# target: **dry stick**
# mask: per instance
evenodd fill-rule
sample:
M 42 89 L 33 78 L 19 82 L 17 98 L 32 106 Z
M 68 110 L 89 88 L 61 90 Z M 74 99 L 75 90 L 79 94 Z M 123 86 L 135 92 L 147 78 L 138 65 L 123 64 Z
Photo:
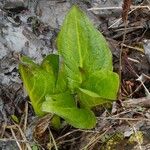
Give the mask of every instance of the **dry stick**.
M 78 129 L 74 130 L 65 134 L 60 137 L 55 140 L 58 141 L 62 139 L 75 132 L 81 131 L 79 130 L 81 129 Z
M 2 127 L 1 131 L 2 129 L 0 137 L 1 139 L 4 135 L 6 127 L 7 126 L 6 121 L 5 121 L 2 126 Z
M 84 150 L 88 149 L 88 147 L 94 144 L 96 144 L 94 143 L 98 140 L 111 129 L 111 125 L 106 131 L 103 132 L 105 133 L 103 133 L 99 136 L 97 138 L 93 137 L 96 139 L 91 139 L 89 143 L 83 148 L 80 150 Z
M 131 31 L 138 29 L 143 29 L 143 26 L 142 25 L 130 27 L 127 28 L 128 32 Z M 125 29 L 119 28 L 121 29 L 115 29 L 114 31 L 116 32 L 124 30 Z
M 137 98 L 139 99 L 133 98 L 135 99 L 129 99 L 123 102 L 123 103 L 125 106 L 126 107 L 130 107 L 141 106 L 146 108 L 150 108 L 150 98 L 144 97 L 142 98 Z
M 125 24 L 124 32 L 122 44 L 121 43 L 120 57 L 119 65 L 120 67 L 119 71 L 120 79 L 120 84 L 121 82 L 121 78 L 122 64 L 122 56 L 124 44 L 127 31 L 126 28 L 127 30 L 127 21 L 129 12 L 128 14 L 128 12 L 130 8 L 131 2 L 131 0 L 124 0 L 123 9 L 123 11 L 122 18 Z M 142 80 L 139 80 L 143 86 L 145 90 L 148 94 L 149 96 L 150 94 L 148 90 L 145 86 Z M 150 7 L 149 6 L 145 7 L 148 8 L 150 11 Z M 120 89 L 120 94 L 121 92 L 121 87 Z M 137 76 L 139 77 L 138 74 Z
M 116 9 L 114 10 L 118 9 L 122 9 L 122 7 L 105 7 L 97 8 L 99 7 L 94 7 L 87 10 L 90 10 L 88 11 L 101 10 L 111 10 Z M 146 8 L 150 10 L 150 7 L 148 5 L 140 6 L 133 6 L 132 4 L 131 9 L 133 9 Z
M 100 118 L 104 120 L 104 119 L 109 120 L 119 120 L 132 121 L 145 121 L 150 122 L 150 119 L 142 118 L 144 119 L 132 118 L 128 118 L 122 117 L 124 118 L 118 117 L 115 118 L 111 117 L 98 117 Z
M 15 135 L 15 134 L 12 128 L 10 128 L 12 134 L 17 144 L 19 149 L 22 150 L 21 146 Z
M 143 49 L 141 48 L 134 47 L 124 44 L 123 45 L 123 46 L 128 48 L 131 49 L 136 50 L 142 52 Z
M 140 85 L 127 97 L 130 97 L 138 91 L 139 91 L 142 85 L 140 82 Z
M 143 82 L 143 76 L 144 78 L 143 73 L 142 75 L 138 77 L 137 81 L 138 81 L 143 85 L 145 92 L 148 98 L 149 96 L 150 98 L 150 93 L 147 88 L 144 84 L 145 80 Z
M 23 140 L 27 141 L 27 140 L 22 130 L 19 125 L 16 124 L 17 129 L 18 128 L 23 139 Z M 25 143 L 28 149 L 28 150 L 32 150 L 32 149 L 29 143 Z
M 79 132 L 77 131 L 81 132 L 92 133 L 101 133 L 99 131 L 95 131 L 87 130 L 78 129 L 74 130 L 65 134 L 62 136 L 56 139 L 56 143 L 57 142 L 61 140 L 66 137 L 75 132 Z M 60 143 L 59 142 L 59 144 L 60 144 Z
M 127 24 L 128 16 L 128 12 L 130 8 L 131 2 L 131 0 L 124 0 L 123 9 L 122 18 L 124 22 L 125 25 L 124 30 L 123 38 L 121 46 L 119 58 L 120 58 L 119 61 L 119 69 L 120 83 L 121 83 L 122 77 L 121 75 L 122 69 L 122 57 L 123 49 L 123 45 L 125 41 L 127 29 Z M 121 84 L 120 85 L 120 92 L 119 90 L 120 93 L 118 93 L 119 95 L 119 100 L 121 98 Z
M 27 125 L 27 121 L 28 113 L 28 102 L 26 102 L 25 105 L 25 109 L 23 117 L 23 121 L 24 121 L 22 129 L 24 133 L 25 133 Z M 27 144 L 25 144 L 27 143 L 23 144 L 24 148 Z M 22 124 L 22 122 L 19 123 Z
M 92 130 L 94 131 L 90 130 L 86 130 L 80 129 L 79 131 L 87 133 L 100 133 L 100 131 L 96 131 Z
M 130 13 L 127 14 L 130 14 L 134 11 L 139 8 L 146 8 L 150 10 L 150 7 L 148 6 L 143 6 L 145 7 L 140 6 L 136 8 L 135 8 L 128 12 Z M 119 18 L 116 22 L 109 26 L 108 29 L 112 28 L 113 26 L 122 20 L 122 18 Z
M 24 122 L 23 131 L 25 132 L 26 131 L 27 123 L 28 111 L 28 102 L 26 102 L 25 105 L 25 113 Z
M 119 97 L 120 100 L 121 96 L 121 83 L 122 75 L 121 77 L 122 67 L 122 57 L 123 49 L 123 45 L 125 41 L 126 35 L 126 33 L 127 29 L 126 31 L 127 23 L 128 22 L 125 22 L 125 26 L 124 31 L 123 38 L 120 51 L 119 58 L 119 72 L 120 80 L 120 84 Z
M 143 76 L 150 80 L 150 76 L 147 75 L 143 73 Z
M 117 114 L 112 116 L 113 117 L 117 117 L 117 116 L 126 114 L 132 112 L 131 110 L 125 110 L 125 111 L 118 113 Z M 101 117 L 97 117 L 97 119 L 99 118 Z M 103 117 L 101 118 L 105 118 L 107 117 Z
M 131 69 L 132 69 L 132 73 L 133 71 L 138 78 L 137 81 L 139 81 L 144 88 L 145 91 L 148 96 L 150 96 L 150 93 L 147 88 L 144 84 L 145 81 L 143 81 L 143 77 L 147 77 L 143 75 L 145 74 L 141 74 L 141 76 L 140 76 L 136 73 L 131 65 L 131 64 L 128 63 Z
M 52 133 L 49 127 L 48 129 L 53 142 L 55 149 L 56 150 L 58 150 L 57 145 L 54 138 Z
M 0 138 L 0 141 L 6 142 L 11 141 L 17 141 L 15 139 L 11 138 Z M 22 143 L 26 143 L 35 144 L 35 142 L 32 142 L 24 140 L 17 139 L 18 142 Z
M 59 145 L 71 142 L 72 143 L 80 138 L 80 136 L 67 140 L 64 140 L 56 144 Z
M 25 140 L 23 140 L 17 139 L 18 142 L 21 143 L 28 143 L 33 145 L 37 144 L 36 145 L 40 147 L 42 146 L 37 143 L 33 142 L 32 142 Z M 14 141 L 15 141 L 16 143 L 16 139 L 12 138 L 0 138 L 0 141 L 5 142 L 11 141 L 9 142 Z

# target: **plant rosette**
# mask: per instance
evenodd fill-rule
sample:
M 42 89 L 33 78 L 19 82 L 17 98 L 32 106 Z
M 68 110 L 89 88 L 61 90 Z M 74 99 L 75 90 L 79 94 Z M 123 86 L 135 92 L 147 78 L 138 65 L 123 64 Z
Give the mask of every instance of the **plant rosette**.
M 44 115 L 45 113 L 49 113 L 54 114 L 62 118 L 71 125 L 76 128 L 89 129 L 94 128 L 96 124 L 96 118 L 91 108 L 96 106 L 102 104 L 116 100 L 119 86 L 119 75 L 113 72 L 112 55 L 108 45 L 105 39 L 101 33 L 94 27 L 87 17 L 77 6 L 73 6 L 66 16 L 60 32 L 57 39 L 58 54 L 50 54 L 44 59 L 40 65 L 33 62 L 29 57 L 23 56 L 19 65 L 19 68 L 23 82 L 28 93 L 33 107 L 36 114 L 40 116 Z

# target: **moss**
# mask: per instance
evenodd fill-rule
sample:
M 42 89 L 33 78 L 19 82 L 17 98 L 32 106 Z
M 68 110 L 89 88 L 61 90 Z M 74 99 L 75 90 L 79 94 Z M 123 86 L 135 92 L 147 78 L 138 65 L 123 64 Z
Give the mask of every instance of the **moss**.
M 123 133 L 119 132 L 115 134 L 112 136 L 111 136 L 107 134 L 100 140 L 103 142 L 103 147 L 102 145 L 101 150 L 118 150 L 123 149 L 125 148 L 130 149 L 136 145 L 138 142 L 138 144 L 142 144 L 143 142 L 143 133 L 141 131 L 137 131 L 137 132 L 132 134 L 129 139 L 125 138 L 124 137 Z
M 143 142 L 143 133 L 140 131 L 135 132 L 137 133 L 132 134 L 128 141 L 130 144 L 134 144 L 138 142 L 140 144 L 144 143 Z
M 120 142 L 121 141 L 125 138 L 124 137 L 122 133 L 118 133 L 114 134 L 111 138 L 109 137 L 110 138 L 102 148 L 102 150 L 116 150 L 116 147 Z

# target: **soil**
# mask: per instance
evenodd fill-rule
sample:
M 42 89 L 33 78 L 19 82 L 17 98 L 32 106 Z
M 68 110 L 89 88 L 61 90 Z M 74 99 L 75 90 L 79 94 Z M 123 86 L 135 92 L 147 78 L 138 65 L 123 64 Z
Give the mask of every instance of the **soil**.
M 150 86 L 150 0 L 132 0 L 132 5 L 139 6 L 131 9 L 128 14 L 128 23 L 127 23 L 125 39 L 123 40 L 125 32 L 125 23 L 121 20 L 122 12 L 122 8 L 123 0 L 0 0 L 0 150 L 35 149 L 42 149 L 79 150 L 129 150 L 150 150 L 150 100 L 149 96 Z M 65 16 L 68 11 L 74 3 L 83 9 L 98 30 L 103 33 L 109 43 L 113 56 L 114 71 L 121 74 L 121 87 L 118 100 L 109 106 L 105 105 L 94 109 L 97 116 L 97 126 L 92 130 L 87 131 L 73 128 L 73 127 L 66 125 L 58 131 L 52 129 L 48 123 L 49 117 L 39 118 L 35 115 L 28 96 L 23 87 L 22 81 L 19 74 L 18 67 L 20 56 L 25 55 L 29 56 L 37 62 L 41 62 L 44 57 L 50 53 L 54 53 L 57 51 L 55 41 Z M 121 46 L 123 51 L 120 58 Z M 108 7 L 114 7 L 109 10 Z M 96 7 L 101 9 L 95 10 Z

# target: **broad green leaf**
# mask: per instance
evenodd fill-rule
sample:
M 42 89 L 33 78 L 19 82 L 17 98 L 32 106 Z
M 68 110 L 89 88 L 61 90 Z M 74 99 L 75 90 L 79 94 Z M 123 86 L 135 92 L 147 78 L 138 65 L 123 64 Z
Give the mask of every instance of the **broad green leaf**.
M 27 57 L 23 57 L 21 58 L 21 62 L 19 66 L 19 69 L 26 89 L 28 93 L 31 100 L 32 105 L 37 115 L 43 115 L 43 113 L 41 110 L 41 105 L 45 99 L 45 96 L 49 94 L 54 94 L 66 91 L 67 89 L 67 85 L 64 73 L 63 64 L 59 69 L 59 56 L 54 54 L 50 54 L 44 59 L 41 65 L 41 66 L 34 63 L 31 59 Z
M 73 96 L 68 93 L 64 93 L 62 94 L 50 96 L 47 96 L 45 101 L 42 106 L 43 111 L 53 113 L 61 117 L 66 120 L 69 124 L 77 128 L 90 129 L 94 127 L 96 123 L 96 119 L 93 113 L 93 112 L 88 109 L 77 108 L 75 103 L 74 100 Z
M 47 70 L 50 74 L 50 76 L 53 75 L 55 79 L 55 89 L 54 94 L 57 93 L 61 93 L 67 90 L 67 83 L 64 71 L 64 66 L 63 62 L 60 62 L 59 59 L 59 55 L 53 54 L 51 54 L 47 56 L 43 61 L 41 65 L 43 68 Z
M 44 114 L 41 110 L 41 106 L 43 102 L 45 99 L 45 95 L 54 93 L 55 87 L 55 79 L 53 75 L 49 75 L 51 74 L 45 70 L 41 67 L 33 62 L 32 61 L 32 60 L 27 57 L 22 57 L 21 62 L 19 65 L 19 69 L 26 89 L 29 95 L 31 102 L 36 114 L 38 115 L 42 115 Z
M 77 6 L 73 6 L 69 13 L 67 15 L 65 19 L 64 23 L 58 36 L 57 43 L 58 48 L 59 52 L 63 58 L 64 59 L 66 75 L 68 80 L 69 87 L 73 90 L 79 87 L 83 80 L 84 75 L 90 74 L 94 72 L 103 68 L 110 70 L 112 70 L 112 56 L 107 43 L 102 34 L 97 30 L 96 30 L 92 24 L 86 16 Z
M 58 76 L 55 87 L 56 93 L 60 93 L 64 92 L 68 89 L 67 82 L 64 69 L 64 65 L 62 64 L 61 63 L 61 67 L 60 67 Z
M 45 69 L 48 71 L 46 72 L 50 72 L 50 76 L 52 74 L 54 74 L 54 75 L 57 81 L 59 70 L 59 55 L 53 54 L 48 54 L 50 55 L 46 56 L 42 62 L 41 66 Z
M 46 97 L 46 101 L 51 101 L 51 104 L 53 104 L 53 103 L 61 106 L 62 107 L 75 107 L 76 105 L 76 104 L 73 98 L 73 94 L 72 96 L 69 91 L 65 91 L 67 92 L 52 95 L 47 95 Z
M 95 106 L 109 102 L 111 101 L 107 99 L 105 99 L 103 98 L 98 95 L 98 94 L 91 91 L 85 89 L 79 88 L 78 95 L 80 103 L 80 106 L 84 108 L 91 108 Z
M 119 78 L 117 74 L 111 71 L 106 70 L 102 69 L 102 70 L 95 72 L 89 76 L 89 78 L 83 83 L 82 88 L 79 88 L 78 95 L 80 99 L 81 105 L 83 105 L 85 107 L 91 107 L 108 102 L 113 101 L 111 100 L 116 100 L 117 94 L 119 87 Z
M 107 102 L 107 100 L 102 98 L 96 93 L 93 92 L 86 89 L 79 88 L 78 95 L 80 103 L 80 106 L 84 108 L 92 108 L 93 107 Z

